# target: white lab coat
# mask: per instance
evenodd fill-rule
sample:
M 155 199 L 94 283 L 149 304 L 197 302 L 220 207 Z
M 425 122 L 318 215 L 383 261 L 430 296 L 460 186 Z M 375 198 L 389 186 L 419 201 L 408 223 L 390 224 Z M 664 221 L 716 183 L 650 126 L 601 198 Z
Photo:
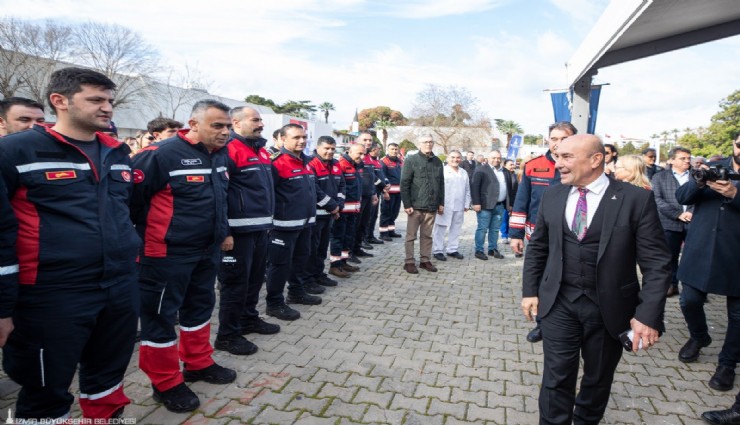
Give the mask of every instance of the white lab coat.
M 453 212 L 462 212 L 471 205 L 470 185 L 468 175 L 464 169 L 458 167 L 457 173 L 448 164 L 444 169 L 445 194 L 444 213 L 441 215 L 437 214 L 435 222 L 443 226 L 449 226 L 452 221 Z

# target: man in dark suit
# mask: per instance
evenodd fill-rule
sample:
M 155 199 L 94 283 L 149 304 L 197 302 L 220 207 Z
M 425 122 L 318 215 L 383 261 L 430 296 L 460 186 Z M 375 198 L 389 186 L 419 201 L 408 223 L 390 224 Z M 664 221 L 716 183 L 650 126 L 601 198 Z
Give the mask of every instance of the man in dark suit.
M 472 151 L 468 151 L 466 154 L 466 159 L 461 162 L 459 167 L 466 171 L 471 184 L 472 184 L 473 175 L 475 170 L 478 165 L 477 161 L 474 159 L 476 154 Z
M 667 292 L 668 297 L 679 294 L 677 273 L 678 267 L 678 262 L 682 246 L 686 238 L 688 226 L 691 221 L 694 207 L 680 204 L 676 199 L 676 190 L 681 186 L 689 181 L 690 177 L 689 173 L 691 153 L 688 149 L 680 147 L 673 148 L 670 155 L 672 164 L 671 169 L 654 175 L 651 182 L 659 212 L 659 216 L 666 240 L 672 255 L 671 263 L 672 277 L 671 285 Z
M 594 135 L 576 135 L 567 138 L 558 147 L 556 164 L 562 184 L 550 187 L 543 195 L 534 232 L 528 246 L 524 264 L 522 309 L 528 321 L 539 314 L 543 331 L 544 369 L 539 402 L 541 424 L 597 424 L 602 418 L 608 402 L 612 380 L 622 353 L 619 334 L 632 329 L 632 351 L 650 347 L 658 341 L 667 289 L 670 282 L 670 255 L 661 229 L 653 192 L 607 178 L 604 172 L 604 146 Z M 584 369 L 579 394 L 575 395 L 580 355 L 584 360 Z M 643 277 L 642 290 L 635 270 L 638 263 Z
M 502 167 L 502 157 L 500 151 L 494 150 L 488 154 L 488 164 L 481 165 L 476 168 L 471 186 L 472 209 L 476 212 L 478 224 L 475 235 L 475 257 L 482 260 L 489 259 L 483 251 L 486 234 L 488 234 L 488 255 L 498 259 L 505 258 L 497 249 L 499 231 L 505 210 L 511 207 L 513 199 L 510 173 Z
M 684 288 L 680 297 L 680 305 L 691 337 L 679 352 L 679 360 L 686 363 L 695 361 L 699 356 L 701 348 L 710 344 L 711 340 L 704 311 L 704 302 L 709 293 L 727 297 L 726 302 L 728 321 L 724 344 L 719 354 L 719 363 L 713 376 L 708 383 L 710 387 L 719 391 L 730 391 L 734 386 L 736 365 L 740 360 L 740 286 L 737 281 L 740 270 L 737 254 L 740 250 L 740 199 L 737 181 L 721 180 L 698 183 L 692 179 L 676 191 L 676 198 L 681 204 L 694 205 L 694 217 L 689 228 L 678 273 L 678 277 Z M 740 134 L 734 138 L 732 157 L 707 165 L 712 166 L 720 165 L 734 174 L 740 173 Z

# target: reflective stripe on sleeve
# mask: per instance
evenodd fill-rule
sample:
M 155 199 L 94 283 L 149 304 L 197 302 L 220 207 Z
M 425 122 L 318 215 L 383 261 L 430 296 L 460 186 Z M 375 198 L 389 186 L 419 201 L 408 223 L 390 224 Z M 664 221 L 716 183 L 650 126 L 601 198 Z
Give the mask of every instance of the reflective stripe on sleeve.
M 264 217 L 245 218 L 237 219 L 229 219 L 228 222 L 229 226 L 232 227 L 254 226 L 261 225 L 272 224 L 273 220 L 273 216 L 268 216 Z

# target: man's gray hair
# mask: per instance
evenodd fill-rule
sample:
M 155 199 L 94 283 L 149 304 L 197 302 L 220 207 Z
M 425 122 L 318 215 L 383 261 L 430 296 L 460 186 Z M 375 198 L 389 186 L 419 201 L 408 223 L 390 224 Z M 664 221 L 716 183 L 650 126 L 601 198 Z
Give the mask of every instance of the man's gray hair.
M 219 101 L 211 99 L 205 99 L 196 102 L 192 108 L 191 117 L 201 116 L 205 113 L 207 109 L 211 108 L 215 108 L 227 113 L 229 113 L 230 109 L 227 105 Z

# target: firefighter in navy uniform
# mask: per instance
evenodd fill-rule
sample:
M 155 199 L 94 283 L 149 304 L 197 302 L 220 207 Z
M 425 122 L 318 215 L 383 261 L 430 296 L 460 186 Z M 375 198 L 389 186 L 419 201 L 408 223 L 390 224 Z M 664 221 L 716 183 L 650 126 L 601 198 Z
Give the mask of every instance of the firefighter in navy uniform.
M 110 127 L 115 83 L 98 72 L 80 68 L 64 68 L 52 73 L 47 91 L 47 100 L 56 113 L 58 122 L 51 128 L 36 126 L 29 130 L 4 137 L 0 146 L 0 171 L 18 223 L 18 234 L 14 241 L 19 261 L 17 267 L 6 251 L 9 234 L 3 229 L 0 255 L 0 341 L 10 335 L 3 349 L 4 372 L 21 386 L 14 414 L 19 419 L 68 419 L 74 398 L 69 390 L 79 363 L 80 406 L 85 419 L 105 419 L 120 416 L 129 399 L 125 397 L 123 379 L 134 348 L 139 302 L 136 280 L 136 254 L 141 242 L 129 218 L 129 202 L 133 186 L 129 147 L 102 133 Z M 2 221 L 10 218 L 4 202 L 5 190 L 1 189 Z M 17 278 L 18 285 L 14 289 L 9 284 Z
M 374 248 L 366 241 L 365 237 L 373 212 L 374 206 L 378 205 L 379 198 L 376 192 L 376 185 L 380 184 L 381 182 L 375 171 L 375 165 L 370 158 L 370 153 L 373 143 L 373 136 L 368 132 L 361 132 L 357 139 L 357 144 L 364 147 L 362 162 L 359 171 L 361 176 L 362 190 L 362 197 L 360 203 L 360 212 L 357 220 L 356 231 L 354 238 L 354 245 L 349 260 L 350 262 L 361 263 L 360 257 L 373 257 L 373 254 L 367 252 L 362 249 L 371 250 Z
M 403 237 L 395 232 L 395 221 L 399 214 L 401 205 L 400 186 L 400 181 L 403 163 L 399 155 L 399 145 L 395 143 L 389 143 L 386 155 L 381 162 L 382 170 L 389 183 L 388 192 L 389 196 L 387 200 L 384 198 L 381 203 L 379 231 L 383 241 L 390 241 L 394 238 L 398 238 Z
M 266 270 L 268 233 L 272 226 L 275 199 L 270 156 L 264 147 L 266 142 L 261 136 L 263 121 L 258 111 L 249 107 L 238 107 L 229 111 L 233 127 L 227 147 L 227 166 L 229 175 L 228 196 L 228 218 L 230 234 L 227 238 L 227 242 L 233 241 L 233 249 L 224 253 L 219 273 L 220 291 L 219 326 L 216 340 L 214 345 L 217 350 L 224 350 L 236 355 L 248 355 L 257 352 L 257 346 L 240 335 L 248 333 L 271 334 L 279 332 L 280 326 L 266 322 L 260 318 L 256 309 Z
M 139 233 L 145 242 L 140 257 L 140 287 L 142 304 L 139 366 L 148 376 L 152 383 L 154 400 L 174 412 L 189 412 L 199 407 L 199 398 L 183 382 L 203 381 L 214 384 L 225 384 L 235 381 L 236 373 L 215 363 L 212 357 L 213 349 L 209 341 L 211 316 L 215 303 L 214 285 L 221 251 L 233 249 L 225 239 L 227 235 L 227 192 L 228 178 L 225 145 L 229 137 L 229 107 L 215 100 L 200 100 L 193 107 L 188 130 L 181 130 L 175 137 L 150 145 L 133 158 L 135 187 L 131 210 Z M 175 322 L 179 315 L 180 332 L 179 351 Z M 184 371 L 180 370 L 180 361 L 184 362 Z
M 388 178 L 385 176 L 381 162 L 378 157 L 381 147 L 379 143 L 373 143 L 370 149 L 370 152 L 365 155 L 364 162 L 372 165 L 374 178 L 375 192 L 378 202 L 372 205 L 372 209 L 370 215 L 369 220 L 365 229 L 365 233 L 364 237 L 366 242 L 370 244 L 383 244 L 384 241 L 375 237 L 374 232 L 380 209 L 380 201 L 388 201 L 390 198 L 389 191 L 390 187 Z
M 359 267 L 347 263 L 351 250 L 354 245 L 354 239 L 356 232 L 357 220 L 359 216 L 362 193 L 362 184 L 359 170 L 362 166 L 362 157 L 365 151 L 364 146 L 356 144 L 350 146 L 348 152 L 343 155 L 337 163 L 345 183 L 345 196 L 344 205 L 338 218 L 335 222 L 332 229 L 330 247 L 330 267 L 329 274 L 342 278 L 347 278 L 354 272 L 359 271 Z
M 290 321 L 300 319 L 300 313 L 290 307 L 285 303 L 311 305 L 319 305 L 322 298 L 308 294 L 295 273 L 305 267 L 310 253 L 311 231 L 316 221 L 316 192 L 315 177 L 308 164 L 309 159 L 302 152 L 306 145 L 307 137 L 302 126 L 295 124 L 287 124 L 280 129 L 280 139 L 283 144 L 281 151 L 273 158 L 272 169 L 275 192 L 275 210 L 272 231 L 269 238 L 268 255 L 266 311 L 267 315 Z M 287 301 L 284 297 L 285 283 L 289 281 Z
M 529 239 L 534 230 L 540 202 L 545 191 L 550 186 L 560 184 L 560 175 L 555 166 L 555 160 L 553 154 L 562 140 L 577 133 L 576 129 L 570 122 L 557 122 L 549 126 L 549 135 L 548 139 L 549 149 L 545 155 L 525 163 L 521 181 L 518 187 L 509 223 L 510 246 L 516 257 L 522 257 L 524 248 L 524 238 Z M 542 340 L 539 317 L 536 317 L 536 327 L 527 334 L 527 341 L 534 343 Z
M 329 277 L 324 272 L 325 262 L 329 246 L 332 226 L 344 205 L 345 193 L 345 184 L 338 163 L 334 158 L 336 147 L 336 140 L 329 136 L 321 136 L 317 141 L 317 147 L 309 164 L 315 176 L 317 193 L 317 216 L 316 225 L 312 230 L 311 251 L 307 265 L 303 270 L 299 271 L 300 279 L 305 286 L 307 292 L 316 294 L 324 292 L 323 286 L 337 286 L 337 282 Z

